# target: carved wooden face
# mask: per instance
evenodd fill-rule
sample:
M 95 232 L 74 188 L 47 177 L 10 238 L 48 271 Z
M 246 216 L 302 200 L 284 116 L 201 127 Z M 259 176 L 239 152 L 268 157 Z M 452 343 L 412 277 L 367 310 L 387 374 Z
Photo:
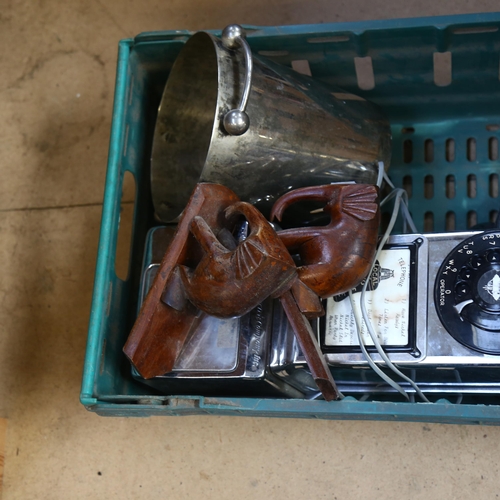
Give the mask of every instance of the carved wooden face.
M 198 308 L 216 317 L 229 317 L 240 316 L 248 312 L 271 295 L 289 288 L 297 277 L 296 267 L 285 246 L 269 223 L 256 208 L 247 203 L 239 202 L 230 206 L 226 211 L 226 217 L 231 220 L 237 213 L 242 215 L 249 221 L 250 231 L 248 237 L 234 248 L 228 248 L 222 244 L 202 217 L 194 217 L 190 230 L 205 252 L 202 258 L 194 269 L 182 266 L 181 275 L 189 300 Z
M 308 187 L 289 192 L 277 200 L 272 210 L 272 216 L 280 219 L 287 207 L 296 202 L 308 199 L 325 203 L 324 210 L 329 212 L 331 217 L 330 223 L 325 226 L 306 227 L 287 229 L 278 234 L 291 254 L 296 255 L 300 263 L 298 269 L 299 277 L 304 283 L 321 297 L 325 298 L 348 290 L 356 286 L 367 274 L 375 254 L 380 218 L 378 188 L 372 185 L 356 184 L 335 184 L 331 185 Z

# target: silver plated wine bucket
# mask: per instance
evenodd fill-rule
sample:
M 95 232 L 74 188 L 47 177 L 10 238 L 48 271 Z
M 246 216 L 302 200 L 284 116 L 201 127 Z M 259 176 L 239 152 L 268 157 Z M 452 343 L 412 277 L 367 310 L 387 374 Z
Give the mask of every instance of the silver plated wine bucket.
M 383 162 L 388 169 L 391 152 L 391 135 L 389 125 L 381 110 L 371 102 L 320 82 L 251 52 L 242 29 L 236 25 L 224 29 L 221 39 L 205 32 L 198 32 L 189 39 L 177 57 L 167 81 L 159 109 L 153 142 L 151 179 L 153 200 L 157 218 L 164 222 L 175 221 L 183 210 L 196 183 L 201 182 L 220 183 L 232 189 L 243 200 L 253 203 L 266 215 L 275 200 L 290 189 L 342 181 L 376 183 L 378 174 L 378 162 Z

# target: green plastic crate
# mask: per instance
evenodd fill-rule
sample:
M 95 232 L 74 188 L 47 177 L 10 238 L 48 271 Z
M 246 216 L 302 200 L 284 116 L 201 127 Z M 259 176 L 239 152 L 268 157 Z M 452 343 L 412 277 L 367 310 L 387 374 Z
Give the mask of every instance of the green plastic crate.
M 273 27 L 247 27 L 250 47 L 282 64 L 292 65 L 292 61 L 308 61 L 312 76 L 372 100 L 383 107 L 390 120 L 393 134 L 393 154 L 390 175 L 396 185 L 404 186 L 411 192 L 410 209 L 419 230 L 423 232 L 462 230 L 495 217 L 498 206 L 498 141 L 500 125 L 500 13 L 459 16 L 334 24 Z M 157 108 L 170 69 L 180 49 L 191 34 L 187 31 L 149 32 L 120 42 L 111 137 L 96 274 L 81 395 L 81 401 L 86 408 L 101 415 L 128 416 L 212 414 L 342 419 L 365 419 L 494 424 L 500 423 L 500 406 L 489 404 L 455 404 L 444 399 L 434 404 L 359 401 L 351 397 L 335 402 L 303 400 L 159 396 L 132 379 L 129 363 L 121 351 L 135 318 L 143 250 L 147 231 L 155 224 L 149 186 L 150 150 Z M 127 171 L 133 174 L 137 187 L 129 278 L 122 282 L 114 272 L 123 177 Z

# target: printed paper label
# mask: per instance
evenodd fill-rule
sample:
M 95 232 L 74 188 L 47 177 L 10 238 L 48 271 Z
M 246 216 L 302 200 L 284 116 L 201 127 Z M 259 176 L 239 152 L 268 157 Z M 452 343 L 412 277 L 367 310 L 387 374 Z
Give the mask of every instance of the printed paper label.
M 366 309 L 372 325 L 380 343 L 387 346 L 404 346 L 408 344 L 409 334 L 410 277 L 411 257 L 410 249 L 383 249 L 372 273 L 365 295 Z M 359 345 L 357 331 L 353 312 L 348 294 L 343 294 L 327 300 L 325 342 L 326 346 L 348 346 Z M 353 298 L 361 323 L 361 334 L 365 345 L 373 345 L 372 339 L 363 320 L 360 307 L 361 292 L 364 282 L 353 290 Z

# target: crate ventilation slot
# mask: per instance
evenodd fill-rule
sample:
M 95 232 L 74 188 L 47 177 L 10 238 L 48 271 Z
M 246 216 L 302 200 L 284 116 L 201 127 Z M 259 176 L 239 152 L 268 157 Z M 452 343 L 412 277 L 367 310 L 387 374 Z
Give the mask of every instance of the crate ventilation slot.
M 289 55 L 289 52 L 285 50 L 262 50 L 257 52 L 259 53 L 259 54 L 266 57 L 281 57 Z
M 403 159 L 404 163 L 411 163 L 413 159 L 413 142 L 408 139 L 404 141 L 403 146 Z
M 335 43 L 346 42 L 350 40 L 349 36 L 345 35 L 341 35 L 337 36 L 330 36 L 311 38 L 307 38 L 307 42 L 312 44 L 323 43 Z
M 369 55 L 366 57 L 355 57 L 354 59 L 356 75 L 357 79 L 358 87 L 363 90 L 370 90 L 375 87 L 375 83 L 372 59 Z
M 401 129 L 401 133 L 404 134 L 413 134 L 415 131 L 414 127 L 404 127 Z
M 495 198 L 497 198 L 499 194 L 499 178 L 498 174 L 491 174 L 489 177 L 489 191 L 490 197 Z
M 312 74 L 310 68 L 309 61 L 307 60 L 294 60 L 292 61 L 291 62 L 292 68 L 297 72 L 304 75 L 311 76 L 312 76 Z
M 414 141 L 410 139 L 404 139 L 402 145 L 402 150 L 403 162 L 407 164 L 412 163 L 414 159 Z M 477 140 L 474 138 L 468 138 L 465 145 L 466 159 L 470 162 L 477 162 Z M 499 142 L 497 137 L 490 137 L 487 142 L 488 154 L 489 161 L 497 161 L 499 158 Z M 435 142 L 431 139 L 424 140 L 423 153 L 425 163 L 432 163 L 435 159 Z M 454 162 L 456 155 L 456 145 L 454 139 L 450 138 L 445 141 L 445 158 L 447 162 Z
M 445 177 L 445 194 L 447 199 L 454 199 L 456 195 L 456 179 L 454 175 L 450 174 Z M 467 176 L 467 198 L 477 198 L 477 177 L 474 173 Z M 489 196 L 496 199 L 499 195 L 499 174 L 491 174 L 489 177 Z M 426 175 L 424 179 L 424 197 L 431 200 L 434 196 L 434 175 Z M 409 198 L 411 198 L 413 193 L 413 179 L 411 175 L 405 175 L 402 181 L 403 188 L 407 193 Z
M 412 197 L 413 191 L 412 177 L 409 175 L 407 175 L 403 177 L 403 189 L 407 192 L 409 200 Z
M 451 52 L 436 52 L 433 54 L 434 70 L 434 83 L 438 86 L 448 86 L 452 81 L 452 59 Z
M 445 230 L 448 232 L 457 230 L 457 214 L 451 210 L 446 212 L 444 220 L 445 226 Z M 434 231 L 435 216 L 433 211 L 427 211 L 424 215 L 424 219 L 423 223 L 424 231 L 430 233 Z M 467 212 L 465 221 L 468 229 L 474 228 L 478 223 L 478 216 L 476 210 L 471 210 Z M 489 222 L 496 223 L 498 215 L 498 210 L 489 210 Z M 438 218 L 442 218 L 442 214 L 438 214 Z
M 497 161 L 499 158 L 499 143 L 497 137 L 490 137 L 487 144 L 488 150 L 488 157 L 490 161 Z M 466 142 L 466 159 L 470 162 L 475 162 L 477 159 L 477 140 L 474 138 L 468 138 Z M 424 159 L 426 163 L 432 163 L 435 158 L 435 147 L 433 139 L 427 139 L 424 143 Z M 455 140 L 450 138 L 445 141 L 445 158 L 447 162 L 455 162 L 456 150 Z M 412 163 L 413 159 L 413 141 L 409 139 L 403 140 L 403 159 L 404 163 Z
M 446 213 L 445 224 L 446 231 L 454 231 L 456 227 L 456 215 L 453 211 L 449 211 Z
M 429 211 L 425 213 L 424 218 L 424 232 L 429 233 L 433 232 L 434 228 L 434 216 L 433 212 Z
M 424 157 L 426 162 L 429 163 L 433 161 L 434 159 L 434 141 L 431 139 L 427 139 L 424 144 Z
M 494 161 L 498 160 L 498 138 L 494 137 L 491 137 L 488 142 L 488 154 L 490 161 Z
M 467 178 L 467 196 L 470 198 L 476 198 L 477 194 L 477 178 L 475 174 L 470 174 Z
M 470 137 L 467 141 L 467 159 L 471 162 L 476 160 L 476 139 Z
M 476 211 L 472 210 L 467 213 L 467 226 L 469 229 L 477 225 L 477 215 Z
M 433 198 L 434 194 L 434 179 L 432 175 L 427 175 L 424 179 L 424 198 L 429 199 Z
M 453 162 L 455 159 L 455 143 L 454 139 L 450 139 L 452 138 L 446 140 L 445 147 L 445 157 L 448 162 Z
M 456 192 L 456 183 L 455 176 L 450 174 L 446 178 L 446 183 L 445 190 L 446 196 L 449 200 L 455 198 Z

